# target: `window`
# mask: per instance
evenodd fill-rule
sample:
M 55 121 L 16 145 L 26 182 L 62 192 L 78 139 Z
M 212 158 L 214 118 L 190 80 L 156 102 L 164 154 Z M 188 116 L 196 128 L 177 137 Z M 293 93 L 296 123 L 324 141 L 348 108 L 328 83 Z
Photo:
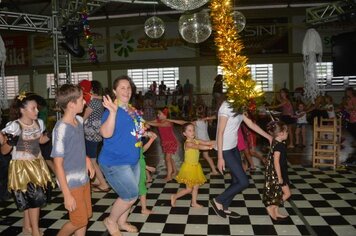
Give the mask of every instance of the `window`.
M 331 62 L 322 62 L 320 63 L 316 63 L 316 72 L 317 82 L 319 86 L 320 87 L 324 90 L 344 90 L 346 87 L 351 86 L 356 86 L 356 76 L 345 76 L 333 77 L 333 63 Z
M 250 68 L 250 70 L 252 78 L 256 81 L 257 85 L 261 86 L 262 91 L 273 91 L 273 64 L 252 64 L 246 66 Z M 223 72 L 222 67 L 218 66 L 218 74 L 223 74 Z
M 162 80 L 167 87 L 167 90 L 169 87 L 171 91 L 175 89 L 176 82 L 179 78 L 179 68 L 177 67 L 167 67 L 165 68 L 160 68 L 138 69 L 129 69 L 127 72 L 128 76 L 131 77 L 136 86 L 138 92 L 139 91 L 146 92 L 149 88 L 149 86 L 154 82 L 152 81 L 156 81 L 157 85 L 157 89 Z
M 4 79 L 3 83 L 0 84 L 0 87 L 1 91 L 6 91 L 6 98 L 9 99 L 14 99 L 14 97 L 18 95 L 19 88 L 18 87 L 18 76 L 5 76 Z
M 72 72 L 71 77 L 71 83 L 74 84 L 78 84 L 80 81 L 85 80 L 92 80 L 92 72 Z M 54 98 L 55 96 L 55 87 L 54 74 L 47 74 L 47 87 L 49 90 L 49 98 Z M 60 86 L 66 83 L 66 75 L 65 73 L 61 73 L 59 74 L 59 78 L 58 85 Z

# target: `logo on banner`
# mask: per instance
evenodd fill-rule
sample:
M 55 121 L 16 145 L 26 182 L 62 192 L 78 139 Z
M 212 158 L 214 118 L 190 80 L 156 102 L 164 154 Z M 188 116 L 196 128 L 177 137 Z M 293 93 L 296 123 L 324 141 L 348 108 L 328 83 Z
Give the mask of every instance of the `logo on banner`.
M 133 45 L 135 42 L 134 38 L 131 36 L 131 32 L 124 29 L 122 29 L 119 34 L 116 34 L 115 36 L 118 41 L 118 43 L 114 43 L 114 51 L 118 56 L 123 57 L 128 57 L 130 53 L 134 51 Z

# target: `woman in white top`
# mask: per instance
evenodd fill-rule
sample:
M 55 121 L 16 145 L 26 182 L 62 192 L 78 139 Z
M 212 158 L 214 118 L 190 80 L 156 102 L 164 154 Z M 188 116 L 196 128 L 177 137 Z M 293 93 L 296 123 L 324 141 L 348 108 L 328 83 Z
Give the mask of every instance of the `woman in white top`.
M 217 215 L 224 218 L 228 216 L 232 218 L 238 218 L 241 216 L 237 213 L 227 209 L 236 195 L 248 187 L 249 183 L 248 179 L 242 167 L 241 158 L 236 146 L 237 146 L 237 131 L 241 123 L 244 122 L 251 129 L 264 137 L 270 141 L 272 141 L 272 137 L 253 122 L 249 118 L 243 114 L 236 114 L 226 101 L 222 103 L 219 109 L 218 116 L 218 122 L 216 139 L 218 156 L 218 168 L 221 173 L 225 170 L 225 166 L 229 168 L 230 170 L 232 180 L 230 186 L 222 193 L 210 201 Z

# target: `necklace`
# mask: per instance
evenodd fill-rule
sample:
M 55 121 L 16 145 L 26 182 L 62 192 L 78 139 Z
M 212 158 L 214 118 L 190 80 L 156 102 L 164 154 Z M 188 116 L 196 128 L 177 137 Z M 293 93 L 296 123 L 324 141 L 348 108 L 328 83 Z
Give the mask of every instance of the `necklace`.
M 137 142 L 135 143 L 135 147 L 140 148 L 142 145 L 141 138 L 145 132 L 144 122 L 145 124 L 145 122 L 142 116 L 143 115 L 142 111 L 138 110 L 135 108 L 130 104 L 126 105 L 128 106 L 123 106 L 119 104 L 120 109 L 121 108 L 128 113 L 128 114 L 132 119 L 134 123 L 134 128 L 131 132 L 132 135 L 136 138 Z

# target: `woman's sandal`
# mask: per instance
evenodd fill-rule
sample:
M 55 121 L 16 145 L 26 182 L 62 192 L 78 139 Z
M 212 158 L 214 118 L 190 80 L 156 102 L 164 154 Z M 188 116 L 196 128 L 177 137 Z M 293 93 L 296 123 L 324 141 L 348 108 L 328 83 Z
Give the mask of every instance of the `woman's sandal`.
M 114 222 L 109 222 L 108 218 L 105 218 L 103 221 L 103 223 L 106 228 L 111 236 L 122 236 L 122 235 L 117 224 Z
M 128 223 L 126 223 L 123 225 L 119 225 L 119 229 L 125 231 L 129 232 L 130 233 L 137 233 L 138 231 L 137 227 L 127 222 Z

